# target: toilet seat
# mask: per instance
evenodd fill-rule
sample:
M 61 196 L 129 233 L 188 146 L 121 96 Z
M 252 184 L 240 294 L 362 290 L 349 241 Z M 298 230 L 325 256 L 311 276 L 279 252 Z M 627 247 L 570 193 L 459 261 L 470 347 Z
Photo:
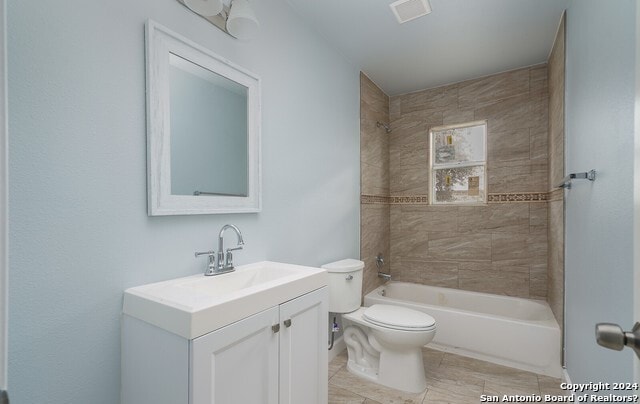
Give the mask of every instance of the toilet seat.
M 362 315 L 364 320 L 373 324 L 386 328 L 405 331 L 427 331 L 434 330 L 436 327 L 434 318 L 427 314 L 419 311 L 399 306 L 380 304 L 375 304 L 365 309 Z

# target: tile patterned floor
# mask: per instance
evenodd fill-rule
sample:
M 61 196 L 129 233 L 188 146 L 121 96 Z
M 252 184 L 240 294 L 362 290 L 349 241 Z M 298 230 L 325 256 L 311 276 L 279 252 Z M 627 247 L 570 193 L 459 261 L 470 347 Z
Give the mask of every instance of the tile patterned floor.
M 480 395 L 528 394 L 545 395 L 562 395 L 566 393 L 559 388 L 560 380 L 482 361 L 430 349 L 424 347 L 423 352 L 428 387 L 425 392 L 417 394 L 406 393 L 375 384 L 349 373 L 346 367 L 347 357 L 346 350 L 329 363 L 329 404 L 413 404 L 430 403 L 473 404 L 480 403 Z

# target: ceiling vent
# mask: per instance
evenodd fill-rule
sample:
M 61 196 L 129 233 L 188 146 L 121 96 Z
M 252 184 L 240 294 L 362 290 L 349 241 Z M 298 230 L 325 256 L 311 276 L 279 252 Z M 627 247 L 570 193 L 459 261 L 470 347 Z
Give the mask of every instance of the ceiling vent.
M 399 23 L 404 23 L 428 14 L 432 11 L 429 0 L 399 0 L 390 4 L 390 7 Z

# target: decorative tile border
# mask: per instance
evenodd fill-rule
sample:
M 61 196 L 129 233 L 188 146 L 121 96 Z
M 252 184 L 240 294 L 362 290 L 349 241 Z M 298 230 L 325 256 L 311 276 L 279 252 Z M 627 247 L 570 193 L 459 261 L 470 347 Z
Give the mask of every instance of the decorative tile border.
M 563 189 L 550 192 L 543 192 L 503 193 L 498 193 L 488 194 L 487 203 L 491 204 L 498 203 L 525 203 L 540 202 L 545 203 L 551 200 L 561 200 L 563 196 Z M 380 204 L 403 205 L 429 205 L 429 195 L 386 196 L 373 195 L 361 195 L 361 204 Z
M 391 198 L 387 196 L 369 195 L 361 195 L 361 196 L 360 200 L 361 204 L 388 204 L 390 203 L 389 199 Z
M 549 197 L 549 193 L 545 192 L 538 192 L 534 193 L 502 193 L 488 194 L 487 203 L 518 203 L 525 202 L 523 203 L 538 202 L 547 202 Z
M 429 204 L 429 199 L 428 195 L 413 195 L 409 196 L 389 196 L 390 204 L 415 204 L 424 205 Z

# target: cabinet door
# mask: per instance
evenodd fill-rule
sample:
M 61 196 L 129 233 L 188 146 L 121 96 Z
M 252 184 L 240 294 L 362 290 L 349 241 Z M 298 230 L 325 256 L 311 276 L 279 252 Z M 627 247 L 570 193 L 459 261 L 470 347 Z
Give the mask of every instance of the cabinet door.
M 327 351 L 328 319 L 328 297 L 327 288 L 325 287 L 280 305 L 281 330 L 280 335 L 280 404 L 326 404 L 328 399 L 328 355 Z
M 240 404 L 251 403 L 278 404 L 278 334 L 271 327 L 278 324 L 279 316 L 278 307 L 274 307 L 193 340 L 191 344 L 190 404 Z

